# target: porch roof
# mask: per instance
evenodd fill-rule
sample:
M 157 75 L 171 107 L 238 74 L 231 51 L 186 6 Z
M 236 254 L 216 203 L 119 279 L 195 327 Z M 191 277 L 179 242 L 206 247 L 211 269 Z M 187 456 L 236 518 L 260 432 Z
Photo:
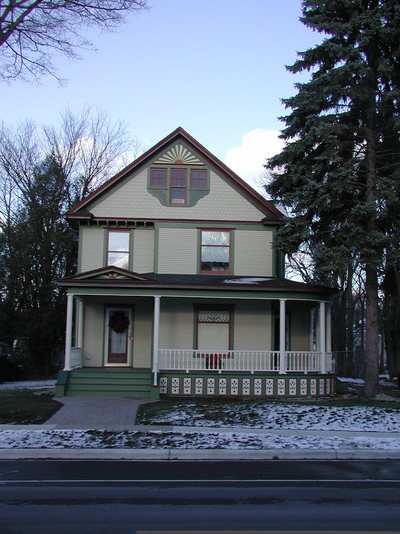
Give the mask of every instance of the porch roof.
M 140 274 L 115 267 L 107 267 L 90 271 L 67 277 L 59 281 L 59 285 L 66 287 L 87 287 L 110 288 L 152 289 L 157 291 L 165 289 L 183 290 L 187 289 L 210 290 L 228 292 L 274 292 L 309 293 L 330 296 L 336 291 L 332 288 L 314 284 L 308 284 L 277 277 L 257 276 L 237 276 L 221 275 L 168 274 L 150 273 Z

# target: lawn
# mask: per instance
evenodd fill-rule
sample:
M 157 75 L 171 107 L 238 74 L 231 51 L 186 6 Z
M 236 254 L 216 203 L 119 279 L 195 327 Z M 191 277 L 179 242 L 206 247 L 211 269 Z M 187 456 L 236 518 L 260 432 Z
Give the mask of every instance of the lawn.
M 366 402 L 338 399 L 328 401 L 312 402 L 271 400 L 239 399 L 235 400 L 209 399 L 164 399 L 160 401 L 140 406 L 136 419 L 136 424 L 151 425 L 164 425 L 194 427 L 221 427 L 261 429 L 326 430 L 353 430 L 379 432 L 397 432 L 400 427 L 400 402 L 370 401 Z
M 61 407 L 62 405 L 53 399 L 52 393 L 40 391 L 25 390 L 16 390 L 0 391 L 0 424 L 39 424 L 43 423 Z

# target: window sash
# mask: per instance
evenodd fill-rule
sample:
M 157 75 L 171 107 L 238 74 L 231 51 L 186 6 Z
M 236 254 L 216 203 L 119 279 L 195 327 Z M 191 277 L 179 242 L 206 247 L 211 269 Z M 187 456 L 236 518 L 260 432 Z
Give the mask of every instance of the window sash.
M 222 231 L 201 231 L 201 257 L 200 272 L 213 272 L 228 273 L 230 270 L 230 232 Z
M 107 266 L 116 266 L 125 269 L 129 269 L 130 236 L 130 231 L 109 231 L 108 236 Z
M 155 168 L 157 169 L 151 169 L 150 178 L 150 185 L 153 187 L 166 187 L 167 185 L 167 174 L 166 169 L 159 169 Z
M 196 189 L 206 189 L 207 185 L 207 171 L 203 169 L 194 169 L 196 170 L 191 170 L 191 188 Z

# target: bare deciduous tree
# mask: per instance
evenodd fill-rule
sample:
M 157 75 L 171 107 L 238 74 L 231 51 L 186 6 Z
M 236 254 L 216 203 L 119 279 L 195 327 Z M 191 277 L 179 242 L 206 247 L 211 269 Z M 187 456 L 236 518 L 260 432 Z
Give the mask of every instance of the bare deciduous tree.
M 11 79 L 21 76 L 27 78 L 39 78 L 45 74 L 49 74 L 62 81 L 56 74 L 53 62 L 53 55 L 58 52 L 72 58 L 79 58 L 78 50 L 92 47 L 91 43 L 82 33 L 88 26 L 95 26 L 103 30 L 114 30 L 123 22 L 128 14 L 138 12 L 147 8 L 146 0 L 10 0 L 6 2 L 0 2 L 0 63 L 2 67 L 0 75 L 3 79 Z

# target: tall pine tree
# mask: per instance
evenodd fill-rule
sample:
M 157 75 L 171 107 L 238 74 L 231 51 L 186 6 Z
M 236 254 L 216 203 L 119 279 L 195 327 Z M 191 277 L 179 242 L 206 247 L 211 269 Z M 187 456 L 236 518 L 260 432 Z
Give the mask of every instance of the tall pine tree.
M 400 104 L 400 5 L 398 0 L 303 0 L 303 14 L 301 21 L 307 26 L 325 35 L 322 43 L 300 54 L 297 62 L 287 69 L 294 74 L 306 71 L 311 72 L 309 82 L 297 84 L 297 95 L 283 101 L 291 113 L 283 119 L 286 125 L 281 137 L 288 142 L 282 152 L 270 160 L 267 167 L 272 173 L 272 181 L 266 188 L 272 196 L 291 208 L 293 216 L 280 232 L 280 243 L 289 253 L 305 241 L 317 246 L 319 268 L 343 270 L 356 259 L 362 263 L 365 273 L 366 295 L 366 344 L 365 395 L 370 398 L 376 394 L 378 386 L 378 277 L 392 244 L 393 227 L 400 228 L 399 215 L 391 212 L 393 192 L 399 190 L 400 130 L 399 114 Z

